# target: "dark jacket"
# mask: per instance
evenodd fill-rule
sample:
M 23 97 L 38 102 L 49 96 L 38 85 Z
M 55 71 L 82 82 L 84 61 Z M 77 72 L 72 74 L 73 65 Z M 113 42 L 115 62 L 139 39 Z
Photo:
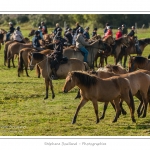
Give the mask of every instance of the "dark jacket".
M 97 34 L 97 32 L 95 31 L 92 32 L 92 37 L 96 36 Z
M 127 35 L 130 36 L 134 36 L 135 32 L 134 30 L 131 30 L 129 34 Z
M 90 37 L 89 32 L 86 32 L 86 30 L 83 34 L 84 38 L 86 39 L 90 39 Z
M 59 43 L 55 44 L 54 48 L 54 52 L 50 55 L 54 56 L 52 57 L 58 60 L 59 62 L 62 58 L 63 56 L 63 45 L 60 41 Z
M 65 35 L 66 38 L 67 36 L 68 42 L 71 46 L 72 44 L 72 42 L 73 38 L 71 33 L 69 32 L 68 31 Z
M 39 42 L 40 38 L 39 36 L 34 36 L 32 40 L 32 44 L 34 48 L 40 47 L 41 46 Z
M 11 27 L 10 27 L 8 32 L 13 33 L 15 29 L 12 25 Z

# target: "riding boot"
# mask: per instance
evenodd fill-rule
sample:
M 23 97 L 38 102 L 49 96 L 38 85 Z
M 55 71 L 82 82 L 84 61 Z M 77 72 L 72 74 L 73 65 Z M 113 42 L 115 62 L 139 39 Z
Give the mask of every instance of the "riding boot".
M 51 75 L 52 80 L 57 80 L 58 79 L 55 68 L 52 68 L 52 77 Z

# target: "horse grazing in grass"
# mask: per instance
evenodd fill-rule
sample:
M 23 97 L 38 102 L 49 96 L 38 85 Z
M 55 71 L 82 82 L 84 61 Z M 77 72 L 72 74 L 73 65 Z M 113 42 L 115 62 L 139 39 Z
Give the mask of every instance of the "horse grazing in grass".
M 92 101 L 94 108 L 96 116 L 96 122 L 97 124 L 100 120 L 98 114 L 98 101 L 101 102 L 108 103 L 113 101 L 115 105 L 116 113 L 116 115 L 113 121 L 114 122 L 116 122 L 121 112 L 120 103 L 119 105 L 120 99 L 120 98 L 126 101 L 126 102 L 130 109 L 132 121 L 135 122 L 134 113 L 134 102 L 129 81 L 126 79 L 118 76 L 109 78 L 107 79 L 101 79 L 97 77 L 84 72 L 78 71 L 73 71 L 67 74 L 69 75 L 66 77 L 66 81 L 63 88 L 63 91 L 66 93 L 70 90 L 76 86 L 77 86 L 80 88 L 81 100 L 80 104 L 78 106 L 72 122 L 73 123 L 77 122 L 76 121 L 77 116 L 80 109 L 82 107 L 90 100 Z
M 140 69 L 149 70 L 150 72 L 150 60 L 145 57 L 139 56 L 130 56 L 128 64 L 129 72 L 136 71 L 134 70 Z
M 50 85 L 52 92 L 52 98 L 54 98 L 54 94 L 52 84 L 51 75 L 52 71 L 50 67 L 50 58 L 44 54 L 38 53 L 32 53 L 30 64 L 30 70 L 33 70 L 34 66 L 37 64 L 40 70 L 40 72 L 45 79 L 46 91 L 46 95 L 45 99 L 49 98 L 48 97 L 48 89 L 49 85 Z M 60 65 L 57 71 L 57 74 L 58 78 L 62 79 L 66 78 L 67 75 L 69 71 L 78 70 L 86 70 L 87 68 L 85 64 L 81 61 L 77 59 L 73 58 L 72 59 L 68 59 L 68 62 Z
M 23 70 L 25 66 L 26 76 L 29 77 L 28 71 L 28 67 L 30 63 L 30 58 L 31 60 L 30 55 L 31 53 L 36 52 L 36 50 L 31 48 L 24 48 L 20 50 L 18 60 L 19 58 L 18 65 L 18 77 L 20 77 L 20 73 L 23 73 Z M 48 54 L 49 55 L 54 51 L 47 49 L 45 50 L 43 50 L 40 52 L 39 53 L 47 55 Z M 37 65 L 36 68 L 37 66 L 36 70 L 37 68 L 38 77 L 40 77 L 40 70 Z
M 143 106 L 144 112 L 142 117 L 146 117 L 147 107 L 148 102 L 148 98 L 147 96 L 149 95 L 147 95 L 150 88 L 150 76 L 145 73 L 144 71 L 138 71 L 140 70 L 133 72 L 132 73 L 120 74 L 121 75 L 117 74 L 116 74 L 112 72 L 98 71 L 97 70 L 95 74 L 100 78 L 108 78 L 114 76 L 119 76 L 125 78 L 127 78 L 129 81 L 131 86 L 132 94 L 137 97 L 140 101 L 140 104 L 137 110 L 138 116 L 139 118 L 141 115 L 143 110 L 141 110 L 142 104 Z M 107 102 L 104 106 L 104 110 L 103 114 L 101 118 L 102 119 L 104 118 L 105 112 L 107 108 L 107 104 L 108 106 Z M 121 105 L 122 113 L 125 114 L 126 114 L 125 110 L 122 107 L 122 101 L 120 105 Z

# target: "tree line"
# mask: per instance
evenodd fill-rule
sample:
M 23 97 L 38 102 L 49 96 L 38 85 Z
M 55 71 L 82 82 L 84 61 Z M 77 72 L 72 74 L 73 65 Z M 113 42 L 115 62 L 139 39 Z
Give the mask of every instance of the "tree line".
M 62 26 L 64 25 L 64 21 L 65 22 L 71 26 L 74 26 L 76 22 L 78 22 L 83 26 L 87 26 L 100 28 L 104 28 L 104 27 L 107 22 L 114 28 L 116 28 L 122 25 L 122 24 L 126 24 L 127 28 L 129 28 L 136 23 L 137 23 L 137 27 L 140 28 L 144 25 L 145 28 L 149 28 L 150 20 L 150 14 L 0 14 L 1 19 L 0 21 L 0 25 L 4 25 L 8 24 L 9 21 L 11 21 L 15 24 L 19 24 L 26 23 L 30 24 L 33 27 L 37 27 L 41 21 L 44 21 L 49 28 L 54 27 L 56 23 L 58 23 Z

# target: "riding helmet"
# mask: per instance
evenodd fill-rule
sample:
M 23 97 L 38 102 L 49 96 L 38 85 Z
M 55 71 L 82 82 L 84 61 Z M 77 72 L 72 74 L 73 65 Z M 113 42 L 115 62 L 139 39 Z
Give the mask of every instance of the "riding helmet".
M 16 30 L 20 30 L 20 27 L 18 26 L 17 25 Z
M 42 29 L 42 26 L 37 27 L 40 29 Z
M 10 22 L 9 21 L 9 26 L 11 24 L 12 25 L 14 23 Z

